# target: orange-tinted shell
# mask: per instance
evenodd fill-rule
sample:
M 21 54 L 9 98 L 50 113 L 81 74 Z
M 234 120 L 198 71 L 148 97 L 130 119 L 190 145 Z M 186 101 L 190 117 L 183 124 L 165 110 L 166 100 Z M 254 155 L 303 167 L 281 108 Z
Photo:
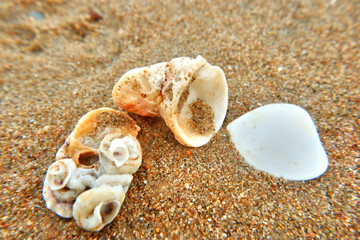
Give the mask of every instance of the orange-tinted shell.
M 87 168 L 92 167 L 97 163 L 90 159 L 99 157 L 98 156 L 97 150 L 102 139 L 109 133 L 119 133 L 124 136 L 130 135 L 136 138 L 140 128 L 132 118 L 127 113 L 109 108 L 100 108 L 95 110 L 91 111 L 86 114 L 79 120 L 70 136 L 66 140 L 63 146 L 59 150 L 56 157 L 56 161 L 66 157 L 72 158 L 78 164 L 76 165 Z

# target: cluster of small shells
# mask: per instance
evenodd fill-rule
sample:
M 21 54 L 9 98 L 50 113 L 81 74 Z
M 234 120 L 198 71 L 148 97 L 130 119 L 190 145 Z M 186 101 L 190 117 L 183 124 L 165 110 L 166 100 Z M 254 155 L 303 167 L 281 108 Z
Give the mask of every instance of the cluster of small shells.
M 56 155 L 56 160 L 48 169 L 43 189 L 43 194 L 47 207 L 60 216 L 67 218 L 73 217 L 78 225 L 89 231 L 98 231 L 115 218 L 125 198 L 125 194 L 131 183 L 134 174 L 141 165 L 142 157 L 141 147 L 136 137 L 140 129 L 136 124 L 126 113 L 108 108 L 102 108 L 89 112 L 80 119 L 75 128 Z
M 125 198 L 125 194 L 132 180 L 132 176 L 140 167 L 142 159 L 141 145 L 136 138 L 140 128 L 125 112 L 106 108 L 101 108 L 89 112 L 80 119 L 74 129 L 56 155 L 56 160 L 48 169 L 44 183 L 43 194 L 47 207 L 60 216 L 67 218 L 73 217 L 78 225 L 89 231 L 98 231 L 115 218 Z M 113 90 L 113 101 L 125 110 L 145 116 L 161 116 L 173 132 L 176 139 L 185 146 L 198 147 L 207 143 L 220 128 L 226 115 L 228 98 L 228 89 L 224 73 L 219 67 L 211 66 L 203 57 L 199 56 L 194 59 L 186 57 L 176 58 L 171 61 L 131 70 L 121 77 Z

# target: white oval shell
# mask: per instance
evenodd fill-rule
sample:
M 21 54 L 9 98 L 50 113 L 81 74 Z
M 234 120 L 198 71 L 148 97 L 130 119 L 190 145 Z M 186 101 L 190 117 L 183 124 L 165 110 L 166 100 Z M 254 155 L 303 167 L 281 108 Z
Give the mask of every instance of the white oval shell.
M 328 166 L 328 159 L 325 151 L 322 145 L 314 123 L 308 113 L 303 109 L 297 106 L 289 104 L 271 104 L 256 109 L 242 116 L 230 123 L 227 127 L 229 131 L 236 148 L 249 164 L 260 170 L 267 172 L 276 176 L 291 180 L 307 180 L 315 178 L 323 174 L 326 170 Z

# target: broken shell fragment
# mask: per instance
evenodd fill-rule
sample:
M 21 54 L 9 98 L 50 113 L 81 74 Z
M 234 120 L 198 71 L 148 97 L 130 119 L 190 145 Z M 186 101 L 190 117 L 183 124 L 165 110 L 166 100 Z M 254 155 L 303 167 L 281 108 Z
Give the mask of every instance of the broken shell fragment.
M 165 77 L 167 69 L 167 63 L 163 62 L 146 67 L 137 68 L 129 71 L 123 75 L 115 86 L 112 93 L 114 102 L 122 108 L 130 112 L 133 112 L 143 116 L 151 116 L 149 117 L 159 116 L 158 104 L 163 100 L 161 94 L 162 85 L 165 81 Z
M 99 150 L 100 154 L 100 162 L 103 168 L 106 173 L 127 174 L 132 174 L 137 171 L 141 164 L 142 156 L 140 143 L 138 142 L 136 138 L 130 135 L 124 137 L 117 133 L 113 133 L 105 136 L 105 138 L 101 142 Z
M 314 123 L 308 113 L 303 109 L 297 106 L 289 104 L 271 104 L 256 109 L 242 116 L 230 123 L 227 127 L 229 131 L 236 148 L 249 164 L 260 170 L 267 172 L 276 176 L 291 180 L 307 180 L 315 178 L 323 174 L 326 170 L 328 166 L 328 159 L 325 151 L 322 145 Z
M 125 198 L 125 191 L 121 185 L 113 186 L 103 186 L 87 190 L 78 196 L 73 206 L 73 215 L 75 220 L 78 225 L 85 229 L 89 231 L 98 231 L 102 229 L 105 225 L 109 223 L 115 218 L 119 211 L 120 207 L 123 202 Z
M 113 98 L 114 102 L 125 110 L 145 116 L 161 116 L 167 125 L 172 131 L 176 139 L 182 144 L 187 146 L 198 147 L 207 143 L 220 128 L 224 120 L 226 114 L 228 102 L 228 89 L 226 79 L 224 73 L 221 68 L 215 66 L 211 66 L 203 57 L 199 56 L 194 59 L 186 57 L 175 58 L 166 63 L 160 63 L 131 70 L 123 75 L 113 89 Z
M 68 156 L 71 158 L 80 152 L 92 156 L 96 153 L 102 139 L 109 133 L 118 132 L 124 135 L 124 136 L 129 135 L 136 137 L 140 128 L 133 119 L 128 116 L 125 112 L 116 110 L 109 108 L 100 108 L 89 112 L 80 119 L 76 125 L 75 128 L 68 138 L 63 146 L 59 151 L 60 152 L 59 156 Z

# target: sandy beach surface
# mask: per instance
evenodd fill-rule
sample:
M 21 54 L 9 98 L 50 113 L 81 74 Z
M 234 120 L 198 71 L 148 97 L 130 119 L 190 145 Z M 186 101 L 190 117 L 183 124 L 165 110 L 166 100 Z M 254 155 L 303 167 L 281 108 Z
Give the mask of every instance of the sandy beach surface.
M 0 166 L 2 195 L 0 199 L 0 238 L 9 239 L 272 239 L 360 239 L 359 203 L 360 72 L 360 2 L 347 0 L 305 1 L 234 1 L 226 0 L 204 1 L 131 1 L 81 0 L 77 1 L 55 0 L 6 0 L 0 2 L 0 107 Z M 223 127 L 209 143 L 199 148 L 188 148 L 178 143 L 161 118 L 143 117 L 130 113 L 141 128 L 138 138 L 143 148 L 143 162 L 134 179 L 118 215 L 113 222 L 99 232 L 88 232 L 78 227 L 73 219 L 62 218 L 46 208 L 42 195 L 43 182 L 47 169 L 54 161 L 54 156 L 81 116 L 91 110 L 102 107 L 119 108 L 112 101 L 111 94 L 114 84 L 128 70 L 182 56 L 196 57 L 201 54 L 210 64 L 220 66 L 225 72 L 229 88 L 229 107 Z M 329 168 L 321 177 L 308 181 L 287 181 L 256 170 L 247 164 L 231 143 L 226 127 L 231 121 L 255 108 L 271 103 L 292 103 L 304 108 L 312 116 L 329 159 Z

